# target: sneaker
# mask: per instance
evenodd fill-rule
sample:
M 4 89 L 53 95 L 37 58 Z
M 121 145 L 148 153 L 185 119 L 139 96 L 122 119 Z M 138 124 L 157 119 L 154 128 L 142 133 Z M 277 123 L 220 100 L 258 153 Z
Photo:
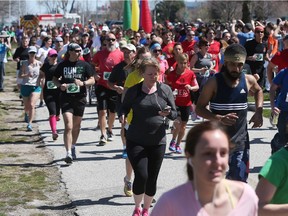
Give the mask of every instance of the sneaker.
M 176 145 L 176 153 L 181 154 L 182 154 L 182 150 L 180 146 L 181 145 Z
M 72 164 L 73 160 L 71 155 L 67 155 L 65 159 L 63 160 L 68 164 Z
M 24 120 L 27 124 L 29 121 L 29 117 L 27 113 L 25 113 L 24 116 Z
M 127 197 L 132 197 L 133 196 L 132 187 L 132 182 L 127 180 L 125 176 L 124 179 L 124 192 Z
M 76 152 L 76 148 L 75 147 L 71 149 L 72 155 L 72 159 L 75 160 L 77 159 Z
M 107 130 L 106 132 L 107 134 L 107 140 L 109 141 L 113 141 L 113 135 L 112 131 Z
M 173 139 L 170 143 L 169 148 L 170 151 L 175 152 L 176 150 L 176 143 Z
M 31 124 L 28 124 L 27 127 L 27 131 L 32 131 L 33 130 Z
M 128 157 L 127 152 L 127 150 L 125 149 L 123 149 L 122 156 L 123 159 L 126 159 Z
M 99 143 L 100 146 L 102 146 L 106 145 L 107 141 L 107 140 L 104 135 L 101 135 Z
M 61 117 L 60 119 L 60 116 L 56 116 L 56 121 L 60 121 Z
M 132 216 L 141 216 L 142 215 L 141 212 L 141 208 L 140 207 L 136 207 L 133 212 Z
M 142 216 L 149 216 L 149 210 L 147 209 L 143 209 L 142 214 Z
M 58 135 L 57 133 L 53 133 L 52 135 L 52 139 L 55 141 L 56 139 L 57 141 Z
M 191 111 L 191 119 L 192 121 L 196 121 L 198 118 L 197 114 L 193 111 Z

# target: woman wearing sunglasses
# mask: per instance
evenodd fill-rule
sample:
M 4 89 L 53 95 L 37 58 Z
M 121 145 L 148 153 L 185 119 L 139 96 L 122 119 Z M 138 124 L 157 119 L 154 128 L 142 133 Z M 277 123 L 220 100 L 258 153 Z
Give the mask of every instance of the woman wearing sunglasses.
M 165 72 L 168 68 L 168 63 L 164 56 L 163 54 L 162 56 L 162 49 L 160 44 L 156 42 L 155 42 L 150 45 L 150 49 L 152 56 L 153 57 L 157 59 L 159 63 L 160 69 L 160 71 L 158 79 L 159 82 L 164 82 L 165 76 Z
M 53 81 L 52 82 L 54 72 L 57 64 L 57 56 L 58 58 L 57 51 L 54 49 L 50 49 L 47 56 L 48 56 L 48 62 L 45 62 L 41 68 L 40 75 L 41 78 L 45 79 L 44 87 L 43 88 L 43 92 L 44 100 L 49 112 L 49 121 L 52 133 L 52 139 L 55 140 L 58 138 L 57 130 L 56 127 L 56 123 L 58 119 L 59 121 L 60 109 L 60 89 L 55 85 Z
M 27 61 L 23 62 L 21 67 L 20 69 L 19 78 L 22 78 L 21 89 L 21 94 L 23 98 L 25 114 L 25 120 L 28 124 L 27 125 L 27 131 L 32 131 L 32 125 L 31 125 L 35 115 L 35 106 L 36 102 L 40 97 L 41 90 L 39 74 L 40 74 L 40 68 L 42 65 L 42 63 L 36 59 L 35 54 L 36 56 L 37 48 L 34 46 L 30 46 L 28 49 L 29 58 Z

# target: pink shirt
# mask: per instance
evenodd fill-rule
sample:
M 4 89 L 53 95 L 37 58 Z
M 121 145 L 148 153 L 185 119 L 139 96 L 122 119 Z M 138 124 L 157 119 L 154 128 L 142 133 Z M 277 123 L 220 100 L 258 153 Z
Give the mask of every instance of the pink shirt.
M 213 216 L 208 214 L 205 210 L 195 198 L 193 187 L 190 181 L 186 183 L 175 188 L 163 194 L 157 202 L 152 211 L 151 216 Z M 244 184 L 244 190 L 242 195 L 239 201 L 236 206 L 227 216 L 258 216 L 258 198 L 256 195 L 254 190 L 248 184 Z

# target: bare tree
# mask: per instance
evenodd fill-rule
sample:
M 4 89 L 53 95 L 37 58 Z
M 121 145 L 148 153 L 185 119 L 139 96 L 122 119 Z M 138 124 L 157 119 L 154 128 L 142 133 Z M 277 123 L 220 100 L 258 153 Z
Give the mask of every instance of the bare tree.
M 123 19 L 123 15 L 124 5 L 123 1 L 112 1 L 110 0 L 110 7 L 108 11 L 109 11 L 108 16 L 108 20 L 121 20 Z

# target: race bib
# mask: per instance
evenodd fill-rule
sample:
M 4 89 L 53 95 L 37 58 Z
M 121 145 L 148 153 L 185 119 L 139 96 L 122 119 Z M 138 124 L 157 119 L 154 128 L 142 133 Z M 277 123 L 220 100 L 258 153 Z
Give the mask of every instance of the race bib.
M 111 72 L 103 72 L 103 80 L 108 80 L 110 76 Z
M 47 81 L 47 89 L 57 89 L 57 87 L 54 83 L 53 81 Z
M 263 61 L 264 58 L 262 53 L 256 53 L 254 54 L 255 56 L 255 60 L 258 61 Z
M 80 86 L 79 86 L 74 83 L 70 83 L 72 84 L 67 84 L 66 92 L 69 93 L 79 93 L 80 91 Z

